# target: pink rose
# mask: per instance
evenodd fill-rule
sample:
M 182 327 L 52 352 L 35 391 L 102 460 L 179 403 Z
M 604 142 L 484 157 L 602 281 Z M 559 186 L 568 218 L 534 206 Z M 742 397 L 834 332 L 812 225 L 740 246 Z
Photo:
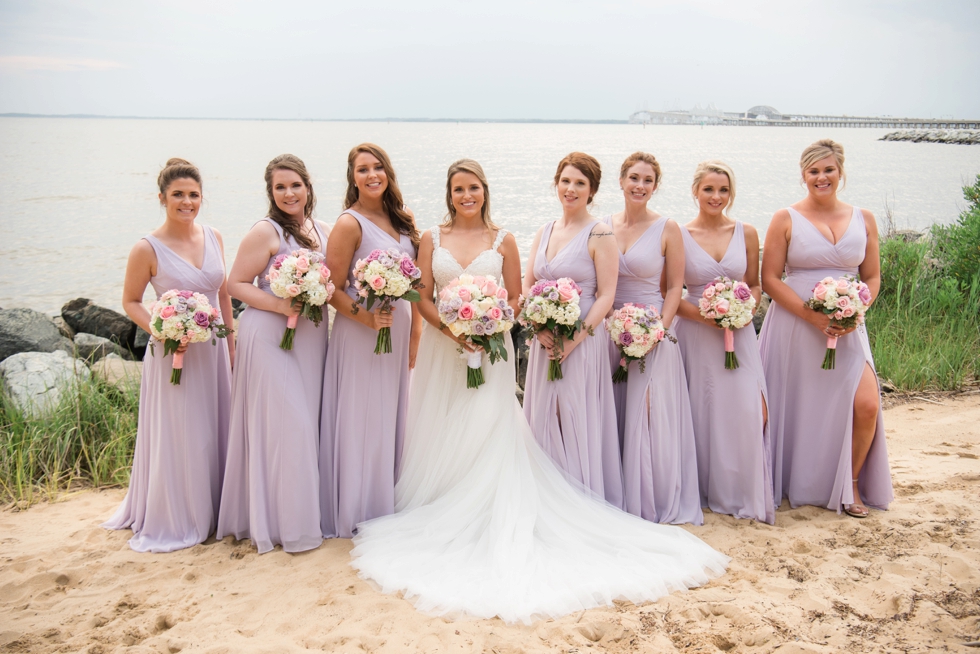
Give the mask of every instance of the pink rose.
M 473 277 L 473 282 L 476 286 L 481 287 L 487 282 L 487 277 L 480 275 Z
M 212 308 L 211 311 L 211 315 L 214 319 L 218 318 L 220 314 L 218 309 L 216 308 Z
M 164 307 L 161 311 L 161 316 L 163 319 L 167 319 L 175 315 L 176 311 L 174 307 L 170 305 Z
M 854 308 L 849 306 L 845 308 L 844 308 L 842 312 L 844 318 L 848 318 L 853 316 L 855 312 Z
M 846 296 L 840 296 L 836 302 L 836 306 L 840 309 L 848 308 L 851 304 L 850 299 Z
M 329 269 L 325 266 L 321 266 L 319 269 L 320 276 L 322 281 L 326 282 L 330 277 L 330 273 Z
M 714 285 L 710 285 L 706 286 L 703 292 L 702 297 L 710 300 L 715 296 L 716 292 Z
M 500 320 L 503 315 L 503 311 L 498 307 L 491 307 L 487 312 L 488 317 L 493 320 Z
M 481 287 L 481 291 L 485 296 L 490 297 L 494 296 L 498 290 L 498 286 L 491 280 L 487 280 Z
M 472 320 L 475 314 L 475 310 L 473 306 L 469 303 L 465 301 L 459 309 L 457 313 L 460 320 Z
M 402 258 L 399 264 L 399 268 L 402 274 L 410 278 L 415 274 L 417 269 L 415 263 L 407 256 Z
M 858 297 L 864 305 L 870 305 L 872 298 L 870 290 L 867 285 L 862 283 L 858 288 Z
M 472 295 L 469 289 L 465 287 L 461 287 L 458 291 L 458 297 L 464 302 L 468 302 L 472 299 Z
M 384 288 L 386 282 L 384 278 L 379 275 L 375 275 L 368 280 L 369 284 L 373 290 L 378 291 Z
M 273 282 L 279 279 L 280 275 L 279 271 L 275 269 L 271 269 L 267 277 L 270 282 Z
M 299 295 L 302 289 L 296 284 L 292 284 L 286 287 L 287 292 L 291 297 L 295 297 Z
M 733 293 L 735 298 L 742 302 L 747 302 L 751 296 L 751 291 L 747 284 L 742 283 L 738 283 L 734 286 Z
M 358 291 L 358 295 L 363 298 L 367 298 L 369 295 L 369 291 L 366 289 L 362 289 Z
M 814 298 L 822 302 L 826 299 L 827 289 L 822 283 L 818 283 L 815 287 L 813 291 Z
M 180 342 L 183 346 L 184 345 L 188 344 L 190 340 L 190 334 L 186 334 L 180 338 Z
M 496 291 L 495 295 L 498 300 L 508 300 L 508 294 L 507 290 L 503 287 L 498 287 L 497 291 Z
M 725 283 L 719 282 L 714 285 L 714 287 L 717 292 L 721 292 L 727 289 Z
M 308 258 L 304 256 L 301 256 L 296 259 L 295 267 L 298 272 L 303 273 L 308 272 L 309 266 L 309 262 Z
M 664 331 L 660 329 L 653 331 L 652 334 L 653 338 L 657 341 L 663 340 L 664 336 Z
M 562 302 L 567 302 L 572 300 L 575 296 L 575 292 L 571 285 L 564 281 L 560 281 L 557 285 L 557 291 Z
M 836 285 L 837 292 L 841 294 L 847 293 L 850 285 L 848 281 L 844 278 L 837 280 Z
M 627 361 L 625 358 L 621 358 L 619 363 L 620 367 L 626 367 L 627 365 Z
M 178 292 L 179 297 L 181 297 L 185 299 L 189 299 L 193 296 L 193 292 L 186 290 L 182 290 Z
M 721 298 L 715 305 L 715 309 L 716 313 L 723 316 L 727 314 L 730 308 L 730 305 L 728 301 Z
M 628 331 L 632 328 L 633 324 L 634 324 L 632 319 L 628 318 L 626 318 L 623 322 L 623 329 L 627 331 Z

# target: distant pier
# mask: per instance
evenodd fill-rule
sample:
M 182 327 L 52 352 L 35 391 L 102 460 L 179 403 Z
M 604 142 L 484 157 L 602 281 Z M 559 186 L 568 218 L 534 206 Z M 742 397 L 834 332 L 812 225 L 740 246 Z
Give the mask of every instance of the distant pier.
M 660 112 L 645 110 L 635 112 L 629 118 L 629 123 L 648 125 L 716 125 L 761 126 L 822 127 L 841 127 L 933 130 L 940 129 L 980 129 L 980 119 L 938 119 L 879 117 L 784 114 L 769 106 L 756 106 L 744 112 L 723 112 L 710 105 L 706 108 L 698 106 L 688 111 L 681 110 Z

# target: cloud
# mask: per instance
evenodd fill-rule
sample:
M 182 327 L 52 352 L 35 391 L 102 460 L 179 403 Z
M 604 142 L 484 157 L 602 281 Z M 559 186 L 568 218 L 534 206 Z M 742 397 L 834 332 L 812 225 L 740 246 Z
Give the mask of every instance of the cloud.
M 74 72 L 79 71 L 98 71 L 129 67 L 121 63 L 109 60 L 80 58 L 76 59 L 52 57 L 30 56 L 0 56 L 0 70 L 7 72 L 42 71 Z

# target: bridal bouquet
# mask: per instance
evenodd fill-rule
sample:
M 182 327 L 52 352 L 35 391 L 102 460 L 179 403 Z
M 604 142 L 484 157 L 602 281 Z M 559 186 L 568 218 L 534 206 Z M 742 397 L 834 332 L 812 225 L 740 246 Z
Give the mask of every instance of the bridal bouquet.
M 864 322 L 865 316 L 872 299 L 871 292 L 867 285 L 853 277 L 845 276 L 836 279 L 827 277 L 817 283 L 813 290 L 813 297 L 805 303 L 807 307 L 825 314 L 830 317 L 831 323 L 844 328 L 856 327 Z M 826 349 L 822 369 L 831 370 L 835 368 L 837 336 L 828 336 Z
M 584 323 L 580 318 L 581 313 L 580 302 L 581 289 L 571 278 L 561 278 L 557 280 L 539 280 L 531 287 L 528 297 L 521 297 L 521 312 L 518 320 L 531 332 L 531 338 L 540 331 L 549 330 L 554 334 L 555 342 L 554 349 L 561 354 L 565 337 L 571 339 L 582 329 L 586 328 Z M 549 364 L 548 381 L 563 379 L 560 360 L 552 358 Z
M 211 306 L 207 297 L 202 294 L 185 290 L 171 289 L 162 294 L 160 298 L 149 307 L 150 317 L 150 332 L 153 337 L 163 343 L 165 356 L 172 353 L 173 357 L 171 379 L 171 384 L 180 385 L 184 353 L 177 351 L 180 346 L 192 343 L 198 343 L 210 340 L 216 345 L 215 338 L 224 338 L 231 332 L 230 328 L 222 324 L 219 310 Z
M 513 326 L 514 312 L 507 302 L 508 294 L 505 288 L 498 285 L 494 276 L 475 276 L 463 274 L 443 288 L 439 294 L 438 310 L 442 321 L 456 337 L 466 336 L 467 340 L 486 351 L 491 365 L 499 359 L 507 360 L 504 336 Z M 485 382 L 482 370 L 482 351 L 464 353 L 467 363 L 467 388 L 477 388 Z
M 699 308 L 702 316 L 713 320 L 724 329 L 725 357 L 725 369 L 737 369 L 739 365 L 734 349 L 734 331 L 751 323 L 756 302 L 748 285 L 740 281 L 735 281 L 727 277 L 718 277 L 706 286 L 699 301 Z
M 418 302 L 421 298 L 417 289 L 421 287 L 421 273 L 410 256 L 394 248 L 378 249 L 371 252 L 366 259 L 361 259 L 356 262 L 354 268 L 355 288 L 358 294 L 358 303 L 366 303 L 366 308 L 370 311 L 376 300 L 380 303 L 380 312 L 390 312 L 392 303 L 402 298 L 409 302 Z M 390 327 L 383 327 L 379 331 L 374 352 L 379 354 L 392 352 L 390 331 Z
M 627 382 L 628 376 L 628 366 L 633 361 L 639 361 L 640 372 L 645 372 L 645 356 L 665 337 L 676 343 L 675 339 L 664 328 L 660 315 L 653 306 L 648 306 L 626 303 L 623 307 L 613 312 L 605 321 L 606 327 L 611 339 L 621 354 L 619 365 L 613 376 L 613 383 Z
M 270 289 L 277 297 L 290 299 L 293 306 L 301 304 L 300 314 L 287 317 L 287 327 L 280 344 L 281 349 L 292 350 L 296 325 L 300 316 L 308 318 L 318 327 L 322 319 L 322 305 L 329 301 L 336 287 L 330 282 L 330 272 L 325 263 L 325 257 L 320 253 L 301 248 L 287 255 L 281 254 L 276 257 L 266 278 L 270 283 Z

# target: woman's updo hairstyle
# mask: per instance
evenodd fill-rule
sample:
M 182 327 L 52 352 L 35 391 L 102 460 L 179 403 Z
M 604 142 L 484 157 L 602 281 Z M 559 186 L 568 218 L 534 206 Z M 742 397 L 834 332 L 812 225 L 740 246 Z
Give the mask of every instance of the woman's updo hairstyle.
M 316 204 L 316 198 L 310 176 L 303 161 L 294 155 L 290 154 L 284 154 L 276 157 L 270 161 L 266 168 L 264 176 L 269 204 L 268 216 L 275 222 L 303 248 L 316 249 L 314 242 L 309 236 L 303 233 L 303 224 L 298 224 L 278 207 L 275 201 L 272 182 L 274 171 L 279 170 L 285 170 L 294 172 L 300 177 L 307 189 L 307 199 L 304 209 L 304 218 L 311 218 Z
M 813 143 L 805 149 L 801 155 L 800 161 L 801 179 L 805 170 L 810 167 L 818 161 L 830 156 L 834 157 L 839 168 L 841 180 L 840 188 L 843 189 L 846 183 L 846 174 L 844 166 L 844 149 L 842 145 L 830 139 L 822 139 Z
M 587 154 L 580 152 L 573 152 L 565 156 L 559 163 L 554 178 L 554 185 L 557 186 L 563 170 L 566 166 L 571 166 L 577 169 L 589 180 L 590 186 L 590 195 L 586 204 L 591 204 L 595 195 L 598 191 L 601 179 L 601 168 L 599 162 L 593 157 Z
M 700 186 L 705 176 L 710 173 L 724 174 L 728 179 L 729 183 L 730 200 L 724 209 L 726 213 L 734 204 L 736 193 L 735 177 L 731 168 L 724 162 L 717 160 L 710 160 L 699 163 L 695 171 L 692 186 L 692 194 L 696 200 Z
M 177 179 L 186 178 L 192 179 L 202 186 L 202 181 L 199 169 L 185 159 L 175 157 L 168 160 L 163 168 L 158 175 L 157 183 L 161 194 L 166 195 L 167 190 L 172 183 Z
M 624 161 L 621 167 L 620 176 L 620 180 L 625 179 L 628 172 L 631 167 L 639 162 L 643 162 L 649 164 L 653 168 L 655 177 L 655 188 L 658 188 L 661 181 L 662 171 L 659 163 L 654 155 L 639 151 L 628 156 Z

